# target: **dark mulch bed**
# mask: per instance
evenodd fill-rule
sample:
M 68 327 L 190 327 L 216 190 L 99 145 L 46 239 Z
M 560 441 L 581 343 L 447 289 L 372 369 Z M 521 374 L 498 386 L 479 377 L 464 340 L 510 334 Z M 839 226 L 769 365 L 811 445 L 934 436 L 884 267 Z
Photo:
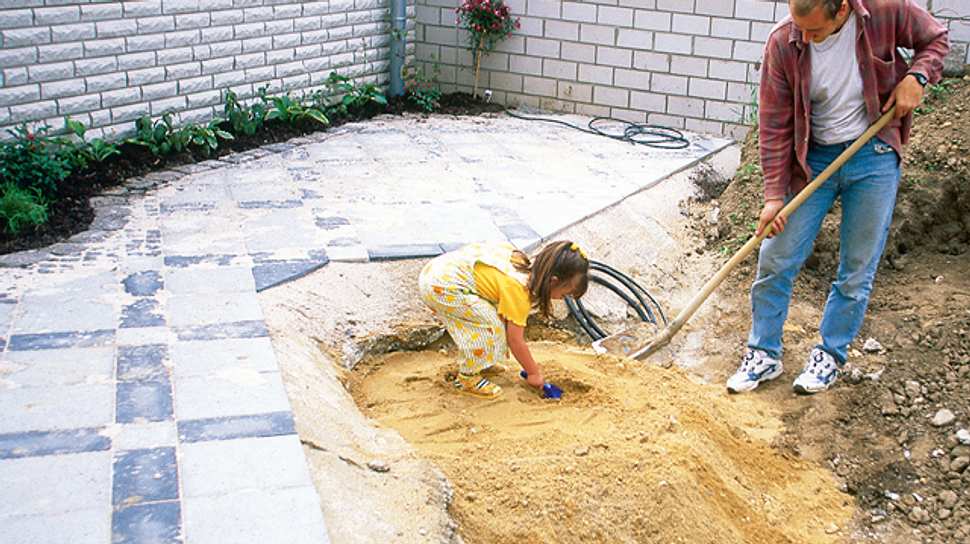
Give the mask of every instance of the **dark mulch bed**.
M 35 230 L 24 232 L 16 237 L 0 230 L 0 254 L 44 247 L 64 240 L 86 229 L 95 216 L 88 199 L 106 189 L 120 185 L 128 178 L 140 176 L 149 172 L 220 157 L 233 152 L 239 152 L 309 134 L 321 129 L 315 121 L 296 126 L 269 121 L 258 134 L 251 136 L 239 135 L 233 141 L 221 142 L 219 149 L 208 156 L 200 150 L 173 155 L 160 159 L 151 155 L 145 147 L 125 143 L 121 148 L 122 153 L 85 171 L 76 173 L 62 183 L 60 198 L 49 208 L 49 222 Z M 504 106 L 475 99 L 468 93 L 453 93 L 442 96 L 437 113 L 451 115 L 478 115 L 503 111 Z M 375 108 L 352 117 L 332 119 L 329 128 L 369 118 L 382 113 L 399 114 L 421 112 L 414 105 L 402 98 L 391 98 L 386 109 Z

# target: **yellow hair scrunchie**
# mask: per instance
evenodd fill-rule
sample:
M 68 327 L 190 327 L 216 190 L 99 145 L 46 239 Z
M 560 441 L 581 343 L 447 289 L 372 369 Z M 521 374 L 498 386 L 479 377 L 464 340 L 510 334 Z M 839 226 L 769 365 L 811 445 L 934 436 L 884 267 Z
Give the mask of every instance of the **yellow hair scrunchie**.
M 580 254 L 584 259 L 588 260 L 588 258 L 585 252 L 581 249 L 579 245 L 575 243 L 572 243 L 570 247 L 571 250 Z

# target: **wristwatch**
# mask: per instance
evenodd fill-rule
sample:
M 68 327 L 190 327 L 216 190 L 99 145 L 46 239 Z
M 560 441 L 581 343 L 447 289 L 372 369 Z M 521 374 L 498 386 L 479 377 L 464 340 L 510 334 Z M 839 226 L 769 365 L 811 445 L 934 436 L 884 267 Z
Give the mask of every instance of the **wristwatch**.
M 921 73 L 917 72 L 909 72 L 908 75 L 912 75 L 918 82 L 922 87 L 926 87 L 928 83 L 928 78 Z

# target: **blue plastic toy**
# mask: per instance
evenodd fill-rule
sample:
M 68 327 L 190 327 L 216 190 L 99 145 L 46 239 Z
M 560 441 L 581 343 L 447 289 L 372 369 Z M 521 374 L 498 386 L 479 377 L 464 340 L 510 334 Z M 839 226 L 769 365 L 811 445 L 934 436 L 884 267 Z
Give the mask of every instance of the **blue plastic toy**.
M 542 388 L 543 392 L 543 398 L 552 399 L 561 399 L 563 393 L 562 389 L 551 383 L 547 382 L 544 383 Z M 523 379 L 527 379 L 528 375 L 526 370 L 520 371 L 520 375 Z

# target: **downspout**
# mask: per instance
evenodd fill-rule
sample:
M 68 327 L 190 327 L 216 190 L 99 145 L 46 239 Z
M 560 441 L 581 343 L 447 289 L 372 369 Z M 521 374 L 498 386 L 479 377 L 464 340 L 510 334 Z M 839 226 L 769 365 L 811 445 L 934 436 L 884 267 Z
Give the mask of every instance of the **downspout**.
M 402 73 L 404 65 L 406 46 L 405 40 L 406 36 L 407 14 L 406 8 L 408 0 L 391 0 L 391 29 L 390 62 L 390 86 L 389 93 L 392 97 L 404 95 L 404 89 Z

